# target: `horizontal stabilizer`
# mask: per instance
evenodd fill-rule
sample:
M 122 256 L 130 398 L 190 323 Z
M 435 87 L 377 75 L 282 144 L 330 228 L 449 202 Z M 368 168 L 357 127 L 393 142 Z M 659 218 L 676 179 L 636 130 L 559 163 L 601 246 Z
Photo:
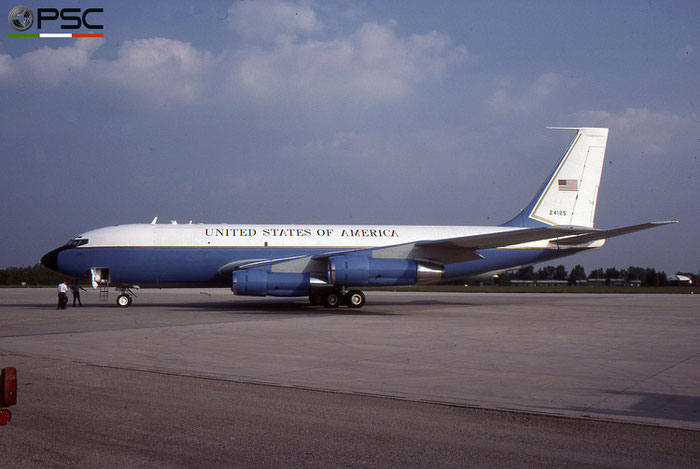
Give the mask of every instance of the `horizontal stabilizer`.
M 599 230 L 591 233 L 583 234 L 564 239 L 558 241 L 559 245 L 574 245 L 583 244 L 598 240 L 611 238 L 630 233 L 670 224 L 678 223 L 678 221 L 661 221 L 659 222 L 652 222 L 635 225 L 619 228 L 607 230 Z

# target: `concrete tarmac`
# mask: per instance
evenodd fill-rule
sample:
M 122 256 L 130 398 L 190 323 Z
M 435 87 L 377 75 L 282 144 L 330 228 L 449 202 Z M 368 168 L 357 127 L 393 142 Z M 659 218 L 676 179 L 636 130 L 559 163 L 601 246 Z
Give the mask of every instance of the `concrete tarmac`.
M 0 428 L 0 450 L 21 465 L 134 465 L 227 465 L 233 462 L 246 465 L 446 465 L 524 463 L 543 465 L 698 466 L 700 459 L 700 301 L 696 295 L 617 295 L 410 293 L 369 292 L 366 307 L 360 310 L 312 308 L 305 300 L 233 297 L 228 290 L 141 290 L 130 309 L 117 308 L 113 292 L 109 302 L 99 302 L 96 292 L 83 293 L 84 307 L 56 310 L 53 289 L 1 289 L 0 294 L 0 366 L 18 366 L 19 398 L 11 425 Z

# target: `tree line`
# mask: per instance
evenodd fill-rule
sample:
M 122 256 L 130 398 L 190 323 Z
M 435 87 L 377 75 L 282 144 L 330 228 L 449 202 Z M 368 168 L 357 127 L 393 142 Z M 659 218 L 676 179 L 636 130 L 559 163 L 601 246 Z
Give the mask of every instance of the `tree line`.
M 499 275 L 495 282 L 502 285 L 508 285 L 511 280 L 528 280 L 532 281 L 545 280 L 557 280 L 566 281 L 570 285 L 575 285 L 583 281 L 594 279 L 604 279 L 608 285 L 612 279 L 621 279 L 627 282 L 640 281 L 642 286 L 664 286 L 669 285 L 668 275 L 663 271 L 658 271 L 654 268 L 633 266 L 620 269 L 614 267 L 608 268 L 597 268 L 592 270 L 587 275 L 584 266 L 576 265 L 569 273 L 564 265 L 552 266 L 547 265 L 542 267 L 535 271 L 533 266 L 526 267 Z M 679 272 L 676 274 L 685 275 L 692 280 L 693 285 L 697 285 L 700 280 L 700 274 Z
M 22 285 L 31 286 L 37 286 L 58 285 L 61 281 L 70 279 L 66 275 L 60 274 L 49 269 L 40 264 L 35 264 L 34 266 L 26 267 L 11 267 L 0 270 L 0 285 L 5 286 L 18 286 Z

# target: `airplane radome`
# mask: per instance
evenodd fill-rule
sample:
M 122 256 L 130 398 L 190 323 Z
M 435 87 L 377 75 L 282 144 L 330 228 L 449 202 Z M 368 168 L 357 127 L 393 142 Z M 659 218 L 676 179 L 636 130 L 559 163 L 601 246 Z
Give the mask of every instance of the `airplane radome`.
M 94 287 L 115 286 L 121 293 L 116 300 L 119 306 L 129 306 L 132 301 L 131 287 L 160 287 L 213 286 L 229 287 L 236 295 L 275 296 L 308 296 L 312 303 L 333 307 L 344 304 L 352 308 L 362 307 L 366 301 L 361 287 L 372 285 L 407 285 L 490 277 L 498 273 L 601 247 L 607 238 L 675 222 L 654 222 L 606 230 L 594 229 L 595 211 L 608 134 L 608 128 L 555 128 L 577 132 L 566 151 L 529 204 L 511 219 L 499 226 L 461 226 L 190 224 L 137 224 L 100 228 L 81 234 L 41 258 L 42 264 L 56 271 L 91 281 Z

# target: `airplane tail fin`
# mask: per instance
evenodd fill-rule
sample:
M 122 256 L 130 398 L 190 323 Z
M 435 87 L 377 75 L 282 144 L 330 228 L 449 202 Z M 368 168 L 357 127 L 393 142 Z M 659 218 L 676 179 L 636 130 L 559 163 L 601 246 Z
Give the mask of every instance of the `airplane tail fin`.
M 576 135 L 546 181 L 540 188 L 528 206 L 502 226 L 535 227 L 546 225 L 570 225 L 593 228 L 598 191 L 602 172 L 609 128 L 559 127 L 548 127 L 557 130 L 577 130 Z

